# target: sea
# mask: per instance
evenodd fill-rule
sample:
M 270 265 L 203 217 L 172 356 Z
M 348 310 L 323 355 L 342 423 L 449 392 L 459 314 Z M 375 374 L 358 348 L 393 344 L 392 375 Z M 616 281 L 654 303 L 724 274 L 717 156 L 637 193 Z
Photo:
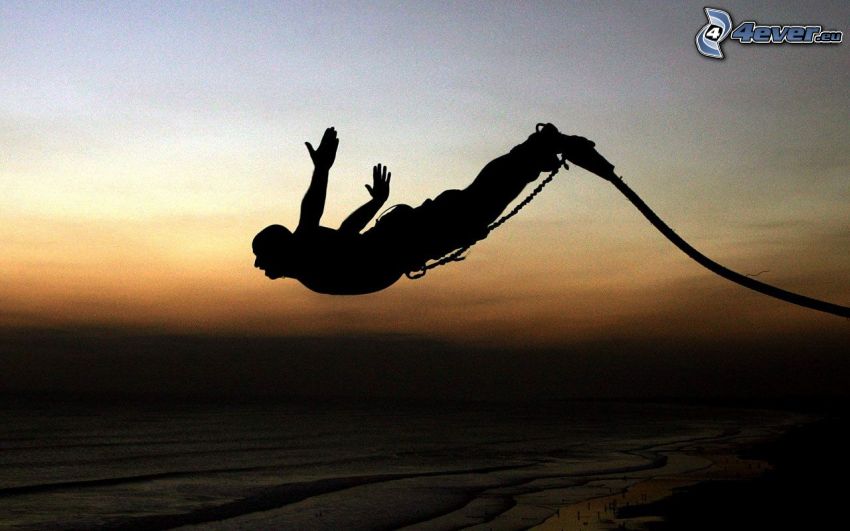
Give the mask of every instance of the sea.
M 9 399 L 0 403 L 0 528 L 43 530 L 88 529 L 529 529 L 551 517 L 560 507 L 599 495 L 601 486 L 623 488 L 654 470 L 664 470 L 676 449 L 721 441 L 731 445 L 778 435 L 802 419 L 775 411 L 654 403 L 574 401 L 512 405 L 487 403 L 324 402 L 216 403 L 78 401 Z

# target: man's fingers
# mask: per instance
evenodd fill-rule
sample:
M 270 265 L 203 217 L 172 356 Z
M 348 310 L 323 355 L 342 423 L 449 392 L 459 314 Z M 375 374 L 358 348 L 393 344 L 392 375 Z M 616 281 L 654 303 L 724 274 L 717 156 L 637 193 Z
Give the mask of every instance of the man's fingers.
M 305 142 L 305 144 L 311 156 L 315 154 L 315 150 L 311 144 L 310 142 Z
M 386 177 L 386 182 L 388 186 L 390 183 L 391 177 L 391 173 L 392 172 L 388 173 Z
M 336 132 L 334 128 L 330 126 L 324 133 L 320 144 L 320 148 L 331 149 L 335 150 L 337 148 L 339 141 L 336 136 Z
M 370 195 L 373 193 L 373 190 L 371 186 L 367 184 L 365 186 L 368 191 L 369 191 Z

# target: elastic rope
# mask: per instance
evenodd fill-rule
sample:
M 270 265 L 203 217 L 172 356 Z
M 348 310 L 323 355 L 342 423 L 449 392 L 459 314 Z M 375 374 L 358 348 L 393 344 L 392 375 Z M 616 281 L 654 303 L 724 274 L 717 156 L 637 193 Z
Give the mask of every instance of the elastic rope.
M 616 176 L 612 178 L 605 178 L 610 182 L 635 206 L 648 221 L 672 243 L 692 259 L 710 271 L 742 286 L 790 303 L 843 317 L 850 318 L 850 308 L 790 292 L 756 280 L 752 276 L 744 275 L 731 270 L 710 259 L 698 251 L 679 236 L 654 213 L 649 207 L 621 178 Z

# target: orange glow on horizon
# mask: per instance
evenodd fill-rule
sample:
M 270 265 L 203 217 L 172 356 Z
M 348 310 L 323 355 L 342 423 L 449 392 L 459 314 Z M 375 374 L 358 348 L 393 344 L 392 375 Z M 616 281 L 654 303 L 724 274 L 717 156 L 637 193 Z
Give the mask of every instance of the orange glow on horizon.
M 31 230 L 0 233 L 9 244 L 0 274 L 17 281 L 2 285 L 0 296 L 14 312 L 0 313 L 0 324 L 8 326 L 111 326 L 148 328 L 183 333 L 283 335 L 410 334 L 463 343 L 552 346 L 620 335 L 639 337 L 709 336 L 722 329 L 726 335 L 745 332 L 752 322 L 769 320 L 776 329 L 828 325 L 828 319 L 751 293 L 708 274 L 659 239 L 647 241 L 640 226 L 622 230 L 613 242 L 602 239 L 600 227 L 563 229 L 563 223 L 520 222 L 474 247 L 467 261 L 437 269 L 418 282 L 403 279 L 385 291 L 366 296 L 334 297 L 312 293 L 294 280 L 270 281 L 253 267 L 249 245 L 256 222 L 231 220 L 104 224 L 99 222 L 61 223 L 33 219 L 23 225 Z M 831 270 L 785 285 L 803 291 L 821 283 L 824 296 L 841 300 L 830 281 Z M 623 239 L 630 230 L 638 240 Z

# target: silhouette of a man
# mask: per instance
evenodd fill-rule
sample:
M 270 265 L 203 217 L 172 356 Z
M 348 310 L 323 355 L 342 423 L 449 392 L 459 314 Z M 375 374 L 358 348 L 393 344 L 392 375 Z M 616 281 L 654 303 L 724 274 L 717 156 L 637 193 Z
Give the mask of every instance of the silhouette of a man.
M 300 218 L 294 233 L 279 224 L 266 227 L 255 236 L 252 245 L 256 260 L 254 265 L 272 279 L 287 277 L 295 278 L 312 291 L 329 294 L 363 294 L 381 290 L 393 284 L 406 272 L 416 270 L 428 260 L 438 258 L 455 249 L 470 244 L 486 234 L 487 228 L 522 191 L 527 184 L 537 179 L 541 172 L 554 170 L 560 166 L 559 154 L 581 157 L 585 151 L 595 153 L 592 142 L 582 137 L 563 135 L 552 124 L 546 124 L 509 152 L 488 163 L 470 185 L 462 190 L 448 190 L 416 207 L 397 205 L 382 216 L 370 230 L 362 231 L 388 199 L 391 174 L 381 163 L 374 166 L 372 186 L 365 185 L 372 198 L 348 216 L 336 230 L 319 225 L 325 202 L 329 171 L 334 162 L 339 141 L 334 127 L 326 129 L 318 148 L 305 143 L 315 167 L 312 180 L 302 201 Z

